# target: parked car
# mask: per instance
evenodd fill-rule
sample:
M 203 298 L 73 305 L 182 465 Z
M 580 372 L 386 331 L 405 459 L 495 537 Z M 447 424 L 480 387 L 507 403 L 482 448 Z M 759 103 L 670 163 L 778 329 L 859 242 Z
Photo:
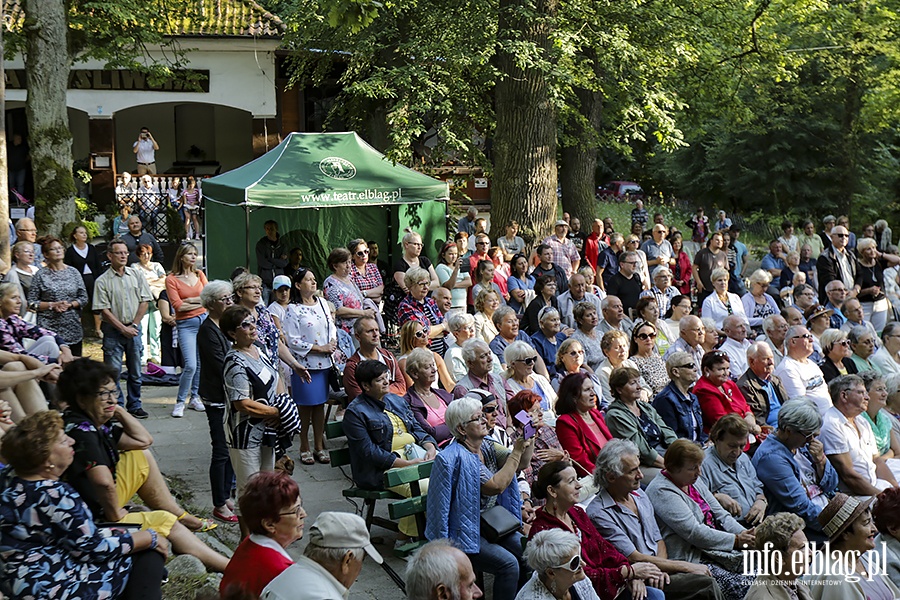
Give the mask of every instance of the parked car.
M 596 196 L 598 200 L 621 202 L 626 200 L 631 201 L 638 199 L 644 199 L 644 193 L 641 187 L 638 183 L 630 181 L 612 181 L 602 186 L 598 187 Z

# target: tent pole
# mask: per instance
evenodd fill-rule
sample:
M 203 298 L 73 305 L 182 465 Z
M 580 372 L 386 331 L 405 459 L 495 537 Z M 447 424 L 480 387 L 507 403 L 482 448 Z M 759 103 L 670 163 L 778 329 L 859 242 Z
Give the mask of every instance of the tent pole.
M 245 204 L 245 216 L 246 238 L 246 266 L 249 271 L 250 268 L 250 234 L 251 236 L 250 227 L 250 209 L 249 204 Z

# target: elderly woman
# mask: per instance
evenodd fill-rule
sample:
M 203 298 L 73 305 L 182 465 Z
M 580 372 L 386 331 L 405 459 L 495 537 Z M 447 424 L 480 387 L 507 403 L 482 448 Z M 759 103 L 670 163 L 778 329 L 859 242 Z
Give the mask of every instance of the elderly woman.
M 206 410 L 212 448 L 209 473 L 213 504 L 213 518 L 230 523 L 238 522 L 237 516 L 232 512 L 233 504 L 230 499 L 231 484 L 234 478 L 226 440 L 224 425 L 226 410 L 226 403 L 223 374 L 225 356 L 231 347 L 231 343 L 220 327 L 220 320 L 226 309 L 233 304 L 233 287 L 229 281 L 212 280 L 200 292 L 200 302 L 207 311 L 208 317 L 201 325 L 197 335 L 200 369 L 200 396 Z
M 58 391 L 61 397 L 69 399 L 70 405 L 64 416 L 66 433 L 75 440 L 74 459 L 65 471 L 65 479 L 79 494 L 96 519 L 138 525 L 143 529 L 153 529 L 168 538 L 177 554 L 190 554 L 200 559 L 209 570 L 222 572 L 229 560 L 203 544 L 191 531 L 207 531 L 215 527 L 215 523 L 189 514 L 173 498 L 149 448 L 153 440 L 145 428 L 117 402 L 116 381 L 118 370 L 89 359 L 77 359 L 65 368 L 58 381 Z M 124 508 L 136 493 L 152 511 L 129 512 Z
M 702 303 L 701 314 L 714 320 L 718 328 L 722 327 L 725 317 L 734 314 L 746 317 L 743 303 L 738 295 L 727 291 L 730 276 L 728 270 L 721 268 L 717 268 L 712 270 L 711 277 L 713 291 Z
M 377 306 L 381 300 L 384 290 L 384 283 L 377 266 L 374 262 L 369 262 L 370 255 L 368 245 L 363 239 L 354 239 L 349 242 L 347 248 L 352 258 L 349 270 L 349 277 L 351 281 L 361 293 L 364 299 L 370 299 Z
M 510 296 L 508 304 L 512 308 L 520 315 L 524 314 L 526 306 L 533 300 L 536 295 L 534 291 L 536 280 L 532 275 L 528 273 L 528 258 L 523 254 L 517 254 L 510 260 L 511 271 L 510 276 L 507 280 L 508 292 Z
M 603 396 L 603 387 L 598 376 L 589 369 L 584 363 L 584 349 L 580 342 L 569 338 L 559 344 L 555 358 L 556 376 L 551 380 L 551 384 L 558 393 L 562 380 L 568 375 L 575 373 L 585 373 L 591 380 L 600 410 L 605 411 L 610 399 Z
M 701 477 L 722 507 L 740 522 L 752 527 L 758 525 L 766 514 L 767 500 L 763 493 L 763 486 L 750 459 L 744 452 L 749 432 L 748 424 L 739 416 L 733 413 L 724 416 L 711 428 L 709 439 L 714 443 L 706 448 L 706 456 Z
M 453 391 L 454 398 L 460 398 L 472 389 L 480 389 L 494 396 L 498 404 L 498 413 L 497 420 L 502 429 L 507 426 L 507 418 L 506 403 L 508 396 L 502 377 L 493 373 L 494 364 L 499 362 L 486 343 L 478 339 L 473 339 L 466 342 L 463 347 L 463 358 L 467 366 L 467 374 L 459 380 Z
M 464 312 L 453 312 L 447 319 L 448 327 L 454 339 L 450 343 L 444 358 L 450 377 L 453 381 L 458 381 L 466 375 L 468 368 L 463 356 L 462 347 L 467 341 L 475 338 L 475 321 L 473 316 Z M 502 377 L 503 371 L 500 358 L 495 355 L 492 367 L 492 373 L 498 377 Z
M 875 541 L 878 531 L 875 526 L 870 509 L 873 497 L 862 500 L 839 492 L 830 501 L 817 518 L 830 542 L 830 555 L 826 559 L 830 564 L 821 564 L 822 560 L 817 558 L 818 567 L 807 580 L 815 600 L 863 600 L 900 598 L 900 590 L 885 573 L 880 573 L 879 565 L 872 563 L 879 555 L 869 552 L 875 549 Z
M 534 286 L 535 298 L 527 305 L 522 320 L 525 331 L 530 334 L 534 334 L 540 329 L 539 316 L 542 310 L 548 307 L 559 309 L 557 298 L 557 283 L 554 275 L 542 275 L 536 278 Z
M 434 300 L 427 296 L 430 283 L 428 272 L 424 269 L 412 266 L 404 275 L 404 280 L 409 292 L 400 303 L 397 310 L 398 322 L 401 327 L 408 322 L 414 320 L 422 324 L 431 343 L 431 349 L 442 357 L 447 347 L 443 337 L 449 332 L 443 316 Z
M 384 299 L 384 313 L 389 322 L 399 326 L 397 311 L 400 303 L 409 293 L 410 289 L 405 280 L 405 274 L 410 268 L 417 267 L 423 269 L 428 272 L 429 285 L 425 292 L 433 290 L 440 286 L 439 280 L 430 260 L 425 256 L 421 255 L 423 247 L 421 235 L 408 229 L 402 239 L 402 245 L 403 251 L 402 256 L 393 263 L 391 271 L 392 276 L 385 286 Z
M 446 412 L 446 421 L 454 440 L 435 457 L 430 479 L 425 536 L 430 540 L 447 538 L 468 555 L 474 568 L 494 575 L 493 598 L 513 598 L 531 574 L 522 561 L 522 534 L 516 530 L 492 542 L 486 536 L 496 532 L 483 531 L 481 513 L 499 506 L 521 521 L 522 503 L 515 476 L 530 464 L 534 441 L 520 437 L 510 450 L 487 438 L 488 432 L 481 402 L 465 397 L 452 402 Z
M 756 530 L 756 549 L 764 552 L 769 561 L 765 566 L 766 574 L 759 576 L 744 600 L 783 600 L 787 598 L 795 598 L 799 600 L 811 600 L 810 589 L 798 579 L 804 575 L 809 562 L 809 556 L 807 546 L 808 540 L 803 531 L 804 525 L 803 519 L 792 513 L 777 513 L 765 519 Z
M 753 580 L 753 575 L 742 575 L 742 548 L 754 545 L 754 532 L 743 527 L 723 508 L 700 479 L 701 467 L 704 457 L 703 450 L 692 442 L 680 438 L 670 446 L 665 456 L 665 470 L 648 485 L 646 491 L 654 509 L 670 559 L 706 564 L 728 600 L 742 600 Z
M 660 392 L 669 384 L 669 380 L 664 363 L 658 350 L 656 343 L 658 336 L 658 331 L 655 325 L 647 321 L 643 321 L 636 324 L 633 328 L 629 354 L 631 362 L 637 367 L 644 381 L 650 385 L 653 397 Z
M 238 501 L 241 513 L 251 533 L 238 545 L 223 575 L 220 585 L 220 591 L 223 596 L 228 592 L 234 592 L 238 589 L 257 596 L 278 575 L 294 562 L 287 552 L 287 547 L 303 537 L 304 522 L 307 515 L 302 506 L 299 486 L 287 473 L 279 472 L 259 472 L 250 479 Z
M 451 291 L 451 311 L 465 313 L 467 293 L 472 284 L 472 280 L 468 271 L 468 262 L 460 259 L 459 249 L 453 241 L 448 241 L 442 247 L 439 253 L 439 263 L 435 268 L 440 284 Z
M 580 342 L 585 350 L 585 361 L 594 372 L 598 372 L 604 359 L 604 353 L 602 349 L 601 340 L 604 333 L 596 328 L 599 323 L 599 317 L 595 306 L 587 302 L 579 302 L 573 309 L 573 315 L 576 325 L 576 329 L 570 337 Z
M 752 434 L 756 436 L 763 432 L 757 424 L 753 413 L 736 383 L 729 378 L 730 368 L 730 359 L 726 353 L 718 350 L 704 354 L 701 364 L 701 376 L 695 385 L 693 392 L 697 397 L 702 411 L 705 431 L 709 432 L 717 420 L 728 413 L 736 413 L 746 420 Z
M 447 407 L 453 399 L 452 395 L 446 391 L 435 386 L 438 376 L 438 372 L 433 353 L 425 348 L 415 348 L 408 356 L 406 360 L 406 372 L 413 382 L 404 397 L 410 407 L 415 418 L 423 430 L 435 439 L 440 448 L 450 441 L 451 435 L 445 421 L 445 415 Z
M 18 316 L 25 317 L 28 308 L 25 302 L 34 276 L 40 268 L 34 265 L 34 243 L 22 240 L 13 245 L 11 249 L 11 256 L 13 264 L 4 277 L 3 281 L 15 284 L 19 288 L 20 296 L 24 300 Z M 37 315 L 32 315 L 29 319 L 33 323 Z
M 595 372 L 601 384 L 603 401 L 609 401 L 612 397 L 609 385 L 609 376 L 614 369 L 624 365 L 639 370 L 636 364 L 628 358 L 629 344 L 629 339 L 626 333 L 616 330 L 611 330 L 603 335 L 601 342 L 601 349 L 605 357 Z M 641 376 L 642 398 L 647 401 L 650 397 L 650 387 Z
M 476 312 L 474 316 L 475 322 L 475 336 L 483 339 L 486 343 L 490 343 L 497 335 L 498 331 L 492 319 L 494 313 L 501 305 L 500 296 L 492 289 L 483 291 L 475 297 L 474 304 Z
M 870 332 L 866 327 L 857 325 L 850 328 L 847 335 L 852 351 L 850 358 L 856 366 L 857 373 L 868 370 L 876 370 L 876 367 L 871 363 L 870 358 L 874 353 L 876 348 L 876 342 L 875 335 Z
M 37 325 L 55 332 L 68 346 L 73 356 L 81 356 L 83 329 L 81 321 L 81 313 L 88 300 L 88 296 L 81 274 L 74 268 L 65 264 L 63 260 L 65 248 L 61 240 L 54 237 L 44 237 L 42 241 L 42 251 L 45 257 L 46 267 L 37 272 L 33 277 L 28 296 L 29 309 L 37 314 Z
M 645 466 L 649 477 L 654 477 L 664 465 L 663 456 L 668 448 L 677 438 L 674 432 L 659 415 L 650 403 L 640 402 L 640 372 L 629 367 L 619 367 L 611 373 L 609 383 L 614 399 L 606 413 L 606 419 L 609 430 L 614 437 L 632 440 L 640 450 L 641 464 Z
M 657 301 L 654 297 L 648 296 L 639 299 L 634 310 L 636 318 L 652 325 L 656 330 L 655 347 L 660 357 L 662 357 L 668 349 L 678 338 L 677 329 L 673 331 L 665 321 L 660 318 L 660 312 Z
M 818 364 L 827 383 L 841 375 L 856 374 L 858 370 L 855 362 L 851 359 L 852 353 L 851 344 L 847 332 L 835 329 L 826 329 L 819 337 L 819 341 L 822 348 L 823 360 Z
M 763 269 L 756 269 L 749 278 L 749 290 L 742 298 L 743 311 L 747 317 L 750 326 L 758 334 L 762 332 L 762 324 L 766 317 L 779 314 L 779 309 L 773 297 L 766 292 L 772 280 L 772 275 Z
M 664 576 L 656 565 L 645 562 L 631 564 L 613 545 L 601 536 L 588 517 L 583 508 L 577 505 L 581 486 L 575 468 L 567 461 L 553 461 L 543 466 L 532 488 L 534 497 L 546 500 L 546 504 L 536 510 L 529 536 L 532 540 L 542 532 L 559 530 L 578 536 L 581 540 L 580 563 L 599 598 L 610 600 L 616 599 L 622 587 L 627 587 L 633 598 L 663 599 L 664 595 L 659 589 L 645 587 L 645 582 L 660 582 Z
M 303 378 L 307 378 L 306 369 L 293 358 L 291 351 L 282 339 L 271 315 L 261 301 L 262 281 L 260 277 L 247 272 L 243 273 L 233 278 L 233 286 L 236 298 L 236 304 L 245 308 L 254 316 L 256 336 L 259 343 L 269 362 L 277 366 L 279 359 L 287 363 L 292 370 Z
M 535 429 L 534 442 L 534 450 L 529 467 L 523 471 L 521 478 L 528 484 L 529 489 L 537 478 L 540 468 L 546 463 L 558 460 L 569 460 L 569 454 L 561 446 L 553 427 L 545 425 L 542 410 L 540 404 L 540 396 L 528 390 L 522 390 L 508 400 L 508 410 L 514 415 L 518 415 L 521 411 L 525 411 Z M 512 432 L 511 441 L 515 441 L 521 434 L 521 430 L 517 429 Z M 533 501 L 533 506 L 538 506 Z
M 538 319 L 541 328 L 531 336 L 531 342 L 546 366 L 549 380 L 553 381 L 557 373 L 556 359 L 560 345 L 567 339 L 567 335 L 560 331 L 561 323 L 559 311 L 551 307 L 545 307 L 539 312 Z
M 874 521 L 879 533 L 875 540 L 875 551 L 883 561 L 887 564 L 888 576 L 892 581 L 900 581 L 900 488 L 889 488 L 878 494 L 872 513 Z
M 409 354 L 416 348 L 430 348 L 430 341 L 427 336 L 427 331 L 421 322 L 415 320 L 405 323 L 400 330 L 400 354 L 398 361 L 399 366 L 404 375 L 408 387 L 413 385 L 412 379 L 406 372 L 406 361 Z M 438 372 L 439 380 L 444 390 L 449 391 L 454 389 L 456 384 L 440 354 L 432 351 Z
M 18 284 L 7 282 L 0 284 L 0 349 L 11 353 L 31 356 L 45 363 L 56 362 L 62 365 L 71 362 L 74 358 L 65 340 L 54 332 L 39 326 L 30 324 L 19 316 L 23 302 Z M 27 340 L 35 340 L 27 349 L 23 345 Z
M 298 408 L 300 419 L 300 457 L 303 464 L 310 465 L 317 461 L 324 464 L 331 462 L 324 448 L 324 404 L 328 397 L 328 380 L 330 371 L 334 366 L 332 355 L 337 348 L 337 326 L 326 303 L 317 294 L 317 280 L 312 270 L 300 267 L 295 274 L 293 285 L 299 296 L 299 301 L 288 306 L 282 326 L 285 338 L 295 360 L 307 369 L 311 380 L 307 383 L 294 373 L 291 379 L 291 394 Z M 314 451 L 310 451 L 308 438 L 310 425 L 313 429 Z
M 95 528 L 93 515 L 77 492 L 69 484 L 59 481 L 74 459 L 73 440 L 63 431 L 63 422 L 57 412 L 43 411 L 24 420 L 3 438 L 2 455 L 9 465 L 0 472 L 0 545 L 3 549 L 2 574 L 3 586 L 15 598 L 69 598 L 160 599 L 165 560 L 169 550 L 168 540 L 155 530 L 133 531 Z
M 870 425 L 875 438 L 877 452 L 875 456 L 883 460 L 891 470 L 895 478 L 900 475 L 900 437 L 893 427 L 894 418 L 886 409 L 888 394 L 885 378 L 875 371 L 867 371 L 859 374 L 865 385 L 869 398 L 866 410 L 862 415 Z
M 858 294 L 857 298 L 861 303 L 866 320 L 871 322 L 877 333 L 881 332 L 886 324 L 889 306 L 885 291 L 884 270 L 900 265 L 900 256 L 885 253 L 879 250 L 875 240 L 871 238 L 862 238 L 857 245 L 857 252 L 859 256 L 859 267 L 856 271 L 855 284 L 854 288 Z
M 582 561 L 581 542 L 578 535 L 559 529 L 548 529 L 533 537 L 525 553 L 528 564 L 534 571 L 530 579 L 516 596 L 514 600 L 545 600 L 578 598 L 582 600 L 596 600 L 600 599 L 586 575 Z
M 374 317 L 375 310 L 371 308 L 366 308 L 362 305 L 365 299 L 360 290 L 353 281 L 351 277 L 351 268 L 352 262 L 350 252 L 344 248 L 334 248 L 327 258 L 327 265 L 333 274 L 326 278 L 323 285 L 324 297 L 335 306 L 335 322 L 337 326 L 352 336 L 353 325 L 358 317 Z
M 709 353 L 718 347 L 725 337 L 720 331 L 720 330 L 713 319 L 704 316 L 701 320 L 704 330 L 704 335 L 702 340 L 700 343 L 704 353 Z
M 600 451 L 613 437 L 607 426 L 602 412 L 598 409 L 595 388 L 587 373 L 577 372 L 565 377 L 560 385 L 557 406 L 558 416 L 556 426 L 556 432 L 562 448 L 567 451 L 579 473 L 583 475 L 593 472 L 595 460 Z
M 504 352 L 504 360 L 507 366 L 505 386 L 509 396 L 524 390 L 529 390 L 537 394 L 540 398 L 545 421 L 551 426 L 555 426 L 556 420 L 555 406 L 557 399 L 557 394 L 547 378 L 535 371 L 539 358 L 534 348 L 524 341 L 516 341 L 507 346 Z
M 804 518 L 807 536 L 818 541 L 824 541 L 822 529 L 817 520 L 818 515 L 827 504 L 829 496 L 837 489 L 838 475 L 825 455 L 822 443 L 817 438 L 823 421 L 814 403 L 804 397 L 790 400 L 782 406 L 778 414 L 778 428 L 760 444 L 753 456 L 752 463 L 761 482 L 768 502 L 770 513 L 789 512 Z

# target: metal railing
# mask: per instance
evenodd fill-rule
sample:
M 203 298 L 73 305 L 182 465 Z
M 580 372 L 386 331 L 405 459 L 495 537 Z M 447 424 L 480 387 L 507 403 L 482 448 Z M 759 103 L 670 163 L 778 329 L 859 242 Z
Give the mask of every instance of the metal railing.
M 201 235 L 204 211 L 201 180 L 212 176 L 194 176 L 200 193 L 198 200 L 199 205 L 198 226 L 199 231 L 193 231 L 194 226 L 184 202 L 184 183 L 187 178 L 181 175 L 166 174 L 150 175 L 150 186 L 145 185 L 142 180 L 144 176 L 133 178 L 126 184 L 122 175 L 116 178 L 115 196 L 120 212 L 125 219 L 135 214 L 141 219 L 144 230 L 160 241 L 176 241 L 188 236 Z M 172 188 L 177 178 L 182 186 L 178 189 Z

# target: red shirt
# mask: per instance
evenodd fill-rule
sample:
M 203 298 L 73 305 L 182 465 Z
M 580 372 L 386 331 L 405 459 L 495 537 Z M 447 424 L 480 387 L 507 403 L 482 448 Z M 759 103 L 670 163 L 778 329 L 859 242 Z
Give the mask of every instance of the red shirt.
M 723 384 L 724 393 L 703 375 L 694 386 L 693 392 L 697 397 L 700 405 L 704 423 L 704 430 L 707 434 L 716 421 L 727 414 L 736 413 L 743 417 L 752 412 L 738 386 L 734 381 L 728 380 Z
M 236 549 L 224 572 L 220 587 L 220 593 L 224 596 L 227 588 L 234 584 L 242 587 L 256 597 L 260 596 L 264 588 L 278 575 L 293 563 L 291 559 L 271 546 L 278 544 L 273 540 L 254 534 L 244 539 Z M 262 542 L 258 544 L 255 540 Z

